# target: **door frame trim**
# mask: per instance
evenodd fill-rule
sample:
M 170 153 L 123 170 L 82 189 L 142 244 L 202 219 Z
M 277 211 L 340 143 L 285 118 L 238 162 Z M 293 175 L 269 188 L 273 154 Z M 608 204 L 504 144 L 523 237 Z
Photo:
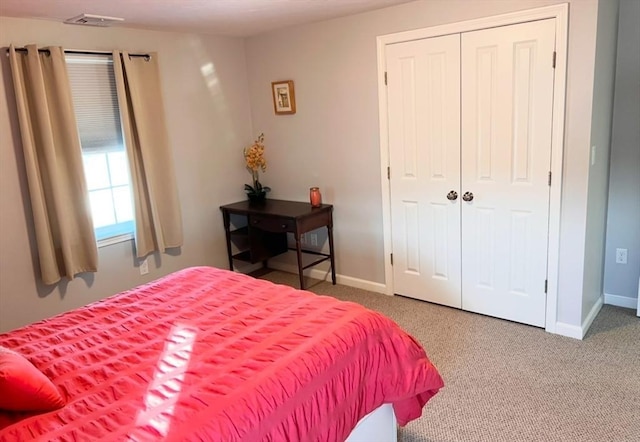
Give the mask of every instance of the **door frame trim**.
M 425 28 L 384 35 L 377 37 L 377 58 L 381 171 L 381 189 L 383 220 L 383 242 L 385 262 L 385 282 L 387 295 L 394 295 L 393 272 L 390 257 L 392 252 L 390 182 L 387 177 L 389 162 L 389 152 L 387 106 L 387 88 L 385 82 L 386 65 L 385 50 L 386 45 L 440 36 L 551 18 L 555 19 L 555 29 L 556 65 L 554 79 L 553 114 L 552 119 L 551 171 L 553 177 L 550 189 L 547 276 L 548 280 L 546 304 L 545 327 L 546 332 L 556 333 L 558 287 L 562 177 L 563 163 L 567 59 L 569 4 L 565 3 L 544 7 Z

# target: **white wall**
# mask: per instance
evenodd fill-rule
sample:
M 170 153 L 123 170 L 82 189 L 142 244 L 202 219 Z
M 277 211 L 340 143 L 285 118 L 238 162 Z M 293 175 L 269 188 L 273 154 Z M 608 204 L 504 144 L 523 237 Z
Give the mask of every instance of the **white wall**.
M 637 305 L 636 299 L 638 292 L 638 281 L 640 274 L 640 76 L 640 2 L 636 0 L 621 0 L 619 15 L 619 36 L 617 44 L 617 60 L 610 172 L 604 283 L 604 292 L 609 299 L 612 294 L 615 298 L 610 300 L 629 307 Z M 615 248 L 628 248 L 628 264 L 618 264 L 615 261 Z
M 8 330 L 88 303 L 151 280 L 175 270 L 194 265 L 212 265 L 227 267 L 226 249 L 219 205 L 244 198 L 242 186 L 245 181 L 241 149 L 253 139 L 251 125 L 243 39 L 203 37 L 194 35 L 112 28 L 106 29 L 67 25 L 39 20 L 0 18 L 0 121 L 0 332 Z M 85 275 L 70 282 L 48 287 L 41 285 L 38 281 L 27 191 L 11 76 L 4 50 L 10 43 L 20 46 L 31 43 L 42 45 L 59 45 L 71 49 L 104 50 L 121 49 L 135 52 L 156 51 L 159 57 L 170 140 L 172 144 L 184 225 L 185 242 L 179 254 L 150 257 L 150 274 L 140 277 L 131 241 L 99 249 L 99 271 L 94 275 Z
M 425 0 L 343 18 L 273 32 L 248 39 L 246 46 L 252 118 L 255 130 L 265 132 L 270 170 L 263 180 L 274 189 L 273 196 L 306 200 L 309 185 L 319 185 L 327 202 L 335 204 L 335 233 L 338 273 L 384 284 L 384 270 L 377 85 L 376 36 L 559 3 L 552 0 L 453 0 L 447 1 Z M 581 327 L 583 289 L 590 143 L 598 3 L 594 0 L 570 0 L 569 47 L 561 231 L 558 309 L 558 322 Z M 277 116 L 273 113 L 270 89 L 270 81 L 294 79 L 298 113 L 291 116 Z
M 608 194 L 609 164 L 615 76 L 619 0 L 599 1 L 598 10 L 595 73 L 593 92 L 593 110 L 591 120 L 590 165 L 588 193 L 585 259 L 584 288 L 582 318 L 583 322 L 597 303 L 601 300 L 603 292 L 604 258 L 606 220 Z

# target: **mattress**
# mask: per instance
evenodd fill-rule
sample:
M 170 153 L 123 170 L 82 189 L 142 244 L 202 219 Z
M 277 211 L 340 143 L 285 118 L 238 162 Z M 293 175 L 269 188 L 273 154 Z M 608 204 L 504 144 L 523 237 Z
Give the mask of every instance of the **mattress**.
M 281 441 L 286 440 L 323 441 L 343 441 L 361 418 L 384 403 L 391 403 L 401 426 L 420 416 L 424 405 L 444 384 L 419 343 L 383 315 L 354 304 L 211 267 L 194 267 L 174 273 L 158 280 L 67 313 L 0 335 L 0 344 L 22 353 L 56 385 L 67 403 L 59 410 L 36 414 L 0 412 L 0 440 L 139 440 Z

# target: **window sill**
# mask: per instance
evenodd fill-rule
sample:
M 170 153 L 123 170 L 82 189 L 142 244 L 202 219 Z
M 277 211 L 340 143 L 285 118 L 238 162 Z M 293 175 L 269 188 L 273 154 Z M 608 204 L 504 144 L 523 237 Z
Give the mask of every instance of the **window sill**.
M 97 243 L 98 248 L 104 247 L 112 245 L 123 242 L 129 241 L 134 239 L 134 235 L 131 233 L 123 234 L 111 237 L 98 240 Z

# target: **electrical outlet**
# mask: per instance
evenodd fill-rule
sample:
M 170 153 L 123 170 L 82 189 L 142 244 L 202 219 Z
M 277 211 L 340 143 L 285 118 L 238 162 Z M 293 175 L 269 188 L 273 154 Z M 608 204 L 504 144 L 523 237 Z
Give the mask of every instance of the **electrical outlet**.
M 144 260 L 140 262 L 139 270 L 141 275 L 145 275 L 149 273 L 149 270 L 148 263 L 147 259 L 144 259 Z
M 311 244 L 312 246 L 316 246 L 318 245 L 318 241 L 317 234 L 313 233 L 310 235 L 311 239 Z
M 618 248 L 616 250 L 616 263 L 625 264 L 627 264 L 627 255 L 628 249 Z

